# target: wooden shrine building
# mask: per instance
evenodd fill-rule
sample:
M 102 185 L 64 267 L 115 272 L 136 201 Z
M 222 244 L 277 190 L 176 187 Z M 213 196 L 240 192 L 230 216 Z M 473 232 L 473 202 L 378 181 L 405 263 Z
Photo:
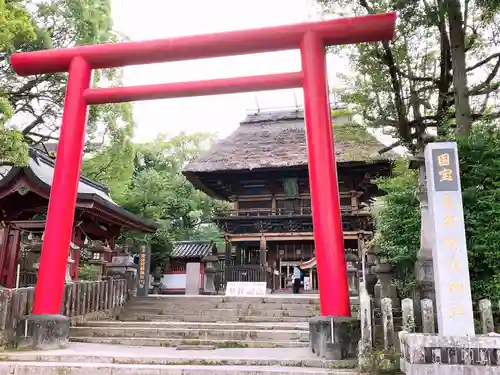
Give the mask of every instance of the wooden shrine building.
M 186 288 L 186 274 L 187 264 L 191 262 L 200 263 L 200 284 L 203 288 L 204 282 L 204 267 L 203 258 L 208 255 L 217 254 L 217 247 L 214 241 L 208 241 L 196 240 L 194 241 L 183 241 L 175 242 L 173 250 L 169 255 L 169 260 L 168 267 L 164 272 L 161 283 L 162 283 L 164 290 L 161 292 L 168 293 L 184 293 Z
M 53 158 L 37 150 L 31 149 L 27 166 L 23 168 L 0 166 L 0 286 L 11 288 L 17 285 L 33 285 L 36 281 L 36 271 L 33 266 L 39 258 L 55 164 Z M 70 274 L 73 280 L 78 280 L 78 267 L 81 248 L 86 248 L 91 255 L 90 263 L 101 265 L 111 260 L 111 252 L 114 248 L 116 238 L 125 230 L 144 232 L 153 232 L 158 228 L 158 224 L 140 218 L 124 209 L 112 200 L 106 187 L 82 176 L 79 182 L 72 240 L 68 255 L 73 259 Z
M 215 144 L 212 149 L 202 154 L 185 168 L 184 174 L 196 187 L 212 197 L 231 201 L 235 209 L 218 213 L 214 219 L 220 228 L 226 243 L 226 281 L 262 281 L 270 279 L 266 272 L 279 273 L 279 288 L 286 288 L 294 266 L 315 257 L 313 230 L 308 174 L 304 115 L 302 110 L 263 112 L 249 115 L 229 137 Z M 379 176 L 388 176 L 393 168 L 392 154 L 381 156 L 378 151 L 385 147 L 363 128 L 351 122 L 348 111 L 344 110 L 342 116 L 334 119 L 335 142 L 345 247 L 356 254 L 361 250 L 366 240 L 372 238 L 373 228 L 369 209 L 375 197 L 380 193 L 373 179 Z M 314 270 L 310 276 L 313 289 L 317 288 L 317 277 Z

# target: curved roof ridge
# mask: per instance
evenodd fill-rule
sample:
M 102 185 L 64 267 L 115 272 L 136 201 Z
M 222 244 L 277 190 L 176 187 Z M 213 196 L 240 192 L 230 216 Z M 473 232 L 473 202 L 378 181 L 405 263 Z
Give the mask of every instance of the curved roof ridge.
M 41 151 L 34 148 L 30 148 L 29 151 L 30 155 L 34 158 L 39 158 L 46 164 L 55 169 L 55 162 L 52 158 Z M 80 174 L 80 181 L 85 183 L 101 191 L 109 196 L 109 188 L 105 185 L 90 179 Z

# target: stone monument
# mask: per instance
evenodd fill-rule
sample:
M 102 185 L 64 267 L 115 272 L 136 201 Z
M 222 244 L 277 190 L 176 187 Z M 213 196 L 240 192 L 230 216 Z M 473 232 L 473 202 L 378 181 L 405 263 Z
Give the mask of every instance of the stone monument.
M 185 295 L 199 295 L 200 291 L 200 279 L 201 263 L 186 263 L 186 282 Z
M 425 161 L 429 210 L 431 219 L 434 243 L 432 245 L 433 271 L 436 297 L 436 309 L 439 334 L 417 334 L 404 331 L 400 333 L 401 353 L 401 370 L 408 375 L 433 375 L 500 374 L 500 336 L 476 336 L 475 332 L 467 254 L 457 147 L 455 142 L 429 143 L 425 150 Z

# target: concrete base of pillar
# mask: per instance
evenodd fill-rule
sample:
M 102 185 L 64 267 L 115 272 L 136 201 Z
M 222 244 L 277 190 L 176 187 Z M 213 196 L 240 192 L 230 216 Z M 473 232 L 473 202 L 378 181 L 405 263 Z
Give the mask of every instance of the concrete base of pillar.
M 399 337 L 401 345 L 401 357 L 400 364 L 402 372 L 407 375 L 487 375 L 500 374 L 500 336 L 489 336 L 481 335 L 474 337 L 447 337 L 430 334 L 416 334 L 404 332 L 400 332 Z
M 15 341 L 16 347 L 20 349 L 39 350 L 44 350 L 65 348 L 68 344 L 69 340 L 70 318 L 62 315 L 29 315 L 20 319 L 16 327 L 15 336 Z
M 360 322 L 357 318 L 337 317 L 315 317 L 310 320 L 309 325 L 310 350 L 318 356 L 331 360 L 338 360 L 353 359 L 357 358 L 357 349 L 361 334 L 360 329 Z

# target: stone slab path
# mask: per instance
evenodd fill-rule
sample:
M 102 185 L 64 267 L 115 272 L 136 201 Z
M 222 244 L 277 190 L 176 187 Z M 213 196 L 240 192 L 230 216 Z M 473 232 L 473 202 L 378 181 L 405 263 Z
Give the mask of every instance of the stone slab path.
M 298 374 L 321 374 L 352 375 L 357 373 L 353 370 L 337 368 L 354 366 L 354 363 L 325 361 L 311 354 L 307 348 L 232 348 L 212 350 L 177 350 L 173 348 L 151 347 L 139 347 L 119 345 L 70 343 L 69 348 L 47 351 L 0 352 L 0 375 L 23 375 L 27 374 L 48 375 L 91 375 L 103 375 L 110 374 L 137 375 L 176 374 L 190 375 L 233 374 L 283 374 L 287 373 Z

